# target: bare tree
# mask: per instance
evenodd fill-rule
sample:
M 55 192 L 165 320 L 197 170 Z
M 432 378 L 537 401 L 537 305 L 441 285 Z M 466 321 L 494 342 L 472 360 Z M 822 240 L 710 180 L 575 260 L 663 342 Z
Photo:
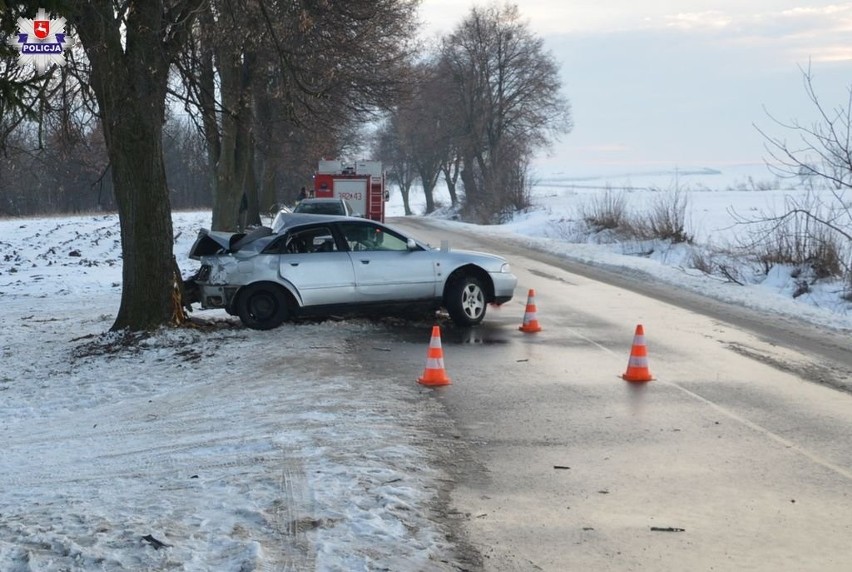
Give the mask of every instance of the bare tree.
M 422 185 L 425 199 L 425 212 L 430 213 L 435 210 L 434 190 L 442 171 L 442 167 L 451 163 L 453 147 L 452 142 L 457 130 L 451 116 L 447 116 L 447 107 L 453 103 L 447 96 L 447 86 L 433 63 L 424 63 L 416 67 L 413 83 L 413 92 L 410 100 L 405 101 L 396 112 L 400 143 L 405 147 Z
M 485 8 L 474 7 L 467 18 L 443 41 L 440 68 L 452 90 L 456 123 L 461 130 L 456 143 L 464 165 L 461 173 L 465 194 L 465 208 L 469 214 L 486 221 L 508 208 L 518 207 L 518 198 L 523 196 L 524 175 L 530 158 L 536 150 L 550 145 L 556 136 L 569 132 L 572 126 L 569 102 L 560 94 L 561 84 L 556 61 L 543 47 L 543 41 L 532 34 L 527 24 L 522 22 L 517 6 L 493 4 Z
M 451 200 L 451 205 L 454 207 L 458 205 L 459 201 L 457 187 L 461 171 L 461 157 L 457 154 L 449 156 L 448 160 L 443 163 L 441 168 L 445 183 L 447 187 Z
M 66 12 L 78 35 L 91 65 L 90 84 L 96 97 L 110 162 L 120 223 L 123 263 L 122 299 L 112 330 L 146 330 L 183 321 L 183 312 L 177 284 L 179 279 L 172 251 L 173 237 L 170 202 L 162 154 L 162 127 L 165 120 L 165 102 L 170 65 L 184 41 L 195 15 L 206 0 L 176 0 L 157 2 L 138 0 L 115 2 L 111 0 L 93 0 L 70 5 Z
M 81 63 L 71 56 L 78 51 L 66 50 L 66 58 L 72 61 L 65 67 L 51 67 L 40 74 L 34 73 L 31 67 L 18 65 L 18 50 L 4 40 L 0 45 L 0 187 L 0 212 L 21 215 L 83 208 L 85 201 L 78 191 L 88 169 L 104 157 L 89 145 L 97 142 L 90 135 L 96 128 L 92 113 L 88 112 L 85 86 L 76 76 Z M 32 16 L 37 9 L 24 3 L 17 3 L 7 7 L 0 1 L 0 36 L 12 38 L 17 31 L 18 19 Z M 88 153 L 78 147 L 88 147 Z
M 66 78 L 60 89 L 46 96 L 37 119 L 22 122 L 5 138 L 5 150 L 0 156 L 0 215 L 28 216 L 37 214 L 94 211 L 115 211 L 114 193 L 109 174 L 109 161 L 99 120 L 82 102 L 78 82 Z M 171 114 L 164 125 L 163 143 L 165 166 L 171 202 L 174 208 L 208 207 L 210 198 L 206 178 L 206 165 L 199 161 L 204 152 L 197 132 L 181 115 Z M 68 70 L 67 66 L 60 71 L 65 75 Z
M 206 151 L 203 138 L 189 118 L 184 115 L 173 112 L 168 115 L 164 128 L 163 144 L 165 167 L 173 209 L 206 208 L 211 207 L 211 196 L 207 178 L 208 168 L 205 156 Z
M 288 161 L 279 154 L 290 150 L 303 153 L 295 162 L 291 156 L 289 163 L 303 165 L 309 152 L 313 163 L 322 156 L 335 156 L 351 134 L 353 124 L 379 109 L 389 107 L 407 87 L 406 71 L 413 51 L 415 3 L 405 0 L 351 0 L 347 2 L 212 0 L 212 7 L 193 32 L 194 41 L 181 59 L 181 69 L 188 89 L 186 97 L 198 110 L 208 143 L 211 168 L 215 169 L 213 227 L 222 230 L 237 228 L 240 200 L 245 197 L 249 223 L 256 220 L 258 207 L 270 200 L 276 172 Z M 302 151 L 291 143 L 308 142 Z
M 49 68 L 44 74 L 33 74 L 31 69 L 17 65 L 19 52 L 4 40 L 0 45 L 0 149 L 5 150 L 7 141 L 12 132 L 25 121 L 37 119 L 44 111 L 45 98 L 56 89 L 59 84 L 55 77 L 60 74 L 56 67 Z M 18 18 L 34 14 L 36 9 L 20 1 L 8 6 L 0 0 L 0 38 L 11 38 L 17 31 Z
M 410 196 L 411 188 L 417 177 L 415 166 L 408 149 L 400 137 L 400 128 L 398 124 L 399 118 L 397 114 L 391 113 L 387 120 L 380 126 L 376 134 L 373 149 L 373 155 L 382 161 L 388 171 L 388 181 L 392 184 L 396 184 L 399 189 L 403 203 L 405 217 L 413 214 L 410 205 Z
M 78 79 L 80 61 L 73 61 L 63 67 L 50 69 L 40 89 L 23 90 L 25 100 L 16 103 L 3 101 L 8 113 L 0 122 L 6 129 L 0 136 L 3 153 L 0 162 L 0 194 L 7 198 L 0 205 L 0 213 L 26 215 L 41 213 L 75 212 L 96 207 L 96 196 L 91 186 L 104 170 L 108 162 L 98 121 L 91 109 L 86 85 Z M 31 81 L 32 70 L 14 65 L 19 74 Z
M 793 136 L 792 142 L 783 136 L 770 135 L 765 129 L 755 126 L 764 139 L 764 145 L 768 154 L 767 165 L 778 177 L 804 179 L 809 190 L 805 198 L 788 197 L 784 212 L 748 217 L 738 216 L 738 222 L 757 228 L 749 247 L 766 251 L 763 259 L 810 265 L 818 277 L 841 273 L 841 265 L 847 277 L 847 282 L 852 287 L 852 274 L 848 262 L 842 265 L 837 261 L 847 260 L 852 248 L 852 213 L 845 193 L 852 185 L 852 88 L 848 89 L 845 103 L 832 108 L 824 104 L 817 94 L 814 84 L 814 76 L 810 68 L 801 70 L 804 89 L 817 117 L 811 124 L 804 124 L 795 119 L 789 122 L 781 122 L 767 112 L 771 120 Z
M 770 135 L 760 127 L 755 126 L 764 139 L 764 145 L 770 159 L 767 166 L 778 175 L 787 178 L 816 178 L 823 181 L 830 188 L 841 190 L 852 187 L 852 87 L 847 90 L 847 99 L 844 105 L 830 108 L 823 104 L 815 91 L 813 71 L 809 68 L 801 70 L 805 92 L 818 118 L 810 125 L 803 124 L 795 119 L 789 122 L 780 121 L 767 112 L 772 122 L 795 135 L 792 143 L 785 137 Z

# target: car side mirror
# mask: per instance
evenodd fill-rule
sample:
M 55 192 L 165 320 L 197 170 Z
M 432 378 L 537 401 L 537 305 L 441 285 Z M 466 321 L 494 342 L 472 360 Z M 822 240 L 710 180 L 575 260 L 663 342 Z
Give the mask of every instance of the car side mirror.
M 411 238 L 407 238 L 407 249 L 410 251 L 415 250 L 419 249 L 415 240 Z

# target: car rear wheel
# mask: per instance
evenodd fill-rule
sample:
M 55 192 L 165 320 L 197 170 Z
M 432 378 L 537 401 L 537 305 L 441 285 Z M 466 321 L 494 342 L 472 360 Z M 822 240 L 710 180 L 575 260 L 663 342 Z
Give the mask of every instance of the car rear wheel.
M 462 276 L 448 285 L 445 301 L 447 310 L 451 318 L 457 325 L 466 327 L 479 324 L 484 318 L 487 306 L 485 292 L 479 279 L 473 276 Z
M 289 316 L 289 312 L 286 295 L 281 288 L 271 285 L 255 284 L 247 287 L 240 295 L 237 302 L 237 312 L 242 322 L 251 329 L 266 330 L 275 328 L 282 324 Z

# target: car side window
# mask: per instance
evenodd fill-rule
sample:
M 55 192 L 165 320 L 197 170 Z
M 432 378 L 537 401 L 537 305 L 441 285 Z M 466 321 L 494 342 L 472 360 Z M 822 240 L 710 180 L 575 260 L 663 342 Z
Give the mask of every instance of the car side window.
M 404 251 L 408 249 L 406 239 L 380 226 L 368 223 L 340 223 L 339 226 L 351 251 Z
M 265 253 L 274 254 L 304 254 L 330 252 L 334 252 L 338 250 L 331 230 L 328 226 L 321 226 L 304 229 L 297 229 L 289 232 L 271 244 L 265 251 Z

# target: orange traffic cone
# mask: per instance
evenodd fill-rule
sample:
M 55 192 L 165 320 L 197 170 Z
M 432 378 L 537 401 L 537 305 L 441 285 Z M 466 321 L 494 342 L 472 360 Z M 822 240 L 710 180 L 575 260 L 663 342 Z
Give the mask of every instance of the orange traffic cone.
M 535 293 L 534 289 L 530 289 L 528 295 L 528 299 L 523 320 L 523 324 L 519 327 L 519 330 L 526 333 L 532 333 L 541 331 L 542 329 L 537 319 L 536 314 L 537 311 L 535 301 Z
M 623 379 L 630 382 L 646 382 L 654 379 L 649 369 L 646 344 L 645 346 L 644 329 L 640 323 L 636 328 L 627 370 L 622 376 Z
M 422 375 L 418 380 L 419 383 L 429 386 L 439 386 L 448 385 L 452 382 L 447 376 L 444 368 L 443 357 L 440 335 L 440 326 L 433 326 L 429 348 L 427 354 L 426 366 Z

